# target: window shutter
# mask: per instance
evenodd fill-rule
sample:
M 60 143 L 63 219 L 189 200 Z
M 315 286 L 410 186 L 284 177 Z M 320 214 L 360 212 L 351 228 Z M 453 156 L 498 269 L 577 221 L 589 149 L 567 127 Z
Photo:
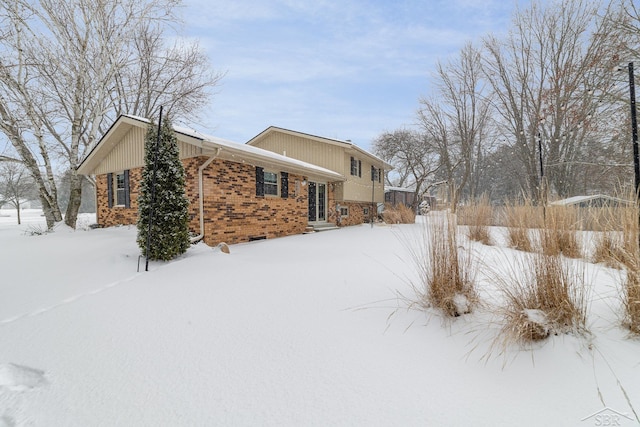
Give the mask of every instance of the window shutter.
M 108 207 L 111 208 L 113 207 L 113 174 L 108 172 L 107 177 L 107 189 Z
M 256 167 L 256 196 L 261 197 L 265 196 L 264 195 L 264 169 L 261 167 Z
M 124 173 L 124 188 L 125 204 L 125 208 L 129 208 L 131 207 L 130 202 L 130 187 L 129 170 L 125 170 Z
M 286 172 L 281 172 L 281 197 L 285 199 L 288 198 L 288 173 Z
M 362 177 L 362 164 L 361 160 L 358 160 L 358 176 L 361 177 Z
M 383 174 L 384 173 L 382 168 L 378 169 L 378 182 L 381 183 L 381 177 Z
M 371 180 L 372 182 L 376 180 L 376 171 L 374 166 L 371 166 Z

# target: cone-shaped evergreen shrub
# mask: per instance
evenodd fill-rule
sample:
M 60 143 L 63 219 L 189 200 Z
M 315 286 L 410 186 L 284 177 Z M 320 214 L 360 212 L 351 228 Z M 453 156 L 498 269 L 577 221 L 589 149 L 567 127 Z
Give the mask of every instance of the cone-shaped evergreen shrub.
M 152 204 L 152 188 L 153 182 L 155 149 L 157 141 L 157 126 L 150 123 L 145 139 L 145 165 L 143 170 L 138 203 L 138 231 L 137 242 L 144 256 L 151 260 L 170 260 L 185 252 L 189 248 L 188 211 L 189 204 L 185 191 L 185 171 L 179 156 L 179 151 L 176 138 L 169 120 L 164 119 L 161 127 L 156 170 L 154 202 L 149 255 L 147 252 L 147 240 Z

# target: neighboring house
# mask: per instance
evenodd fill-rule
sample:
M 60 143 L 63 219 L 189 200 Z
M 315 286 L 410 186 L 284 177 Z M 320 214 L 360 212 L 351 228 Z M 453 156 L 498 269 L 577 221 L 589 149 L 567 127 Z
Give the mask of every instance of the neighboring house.
M 570 206 L 583 208 L 590 207 L 629 207 L 633 206 L 633 202 L 619 198 L 605 195 L 593 195 L 589 196 L 577 196 L 552 202 L 550 205 Z
M 569 207 L 574 208 L 576 216 L 576 224 L 580 229 L 598 231 L 609 228 L 612 226 L 622 226 L 622 223 L 613 225 L 607 217 L 612 215 L 610 214 L 620 209 L 632 208 L 636 205 L 633 201 L 600 194 L 599 195 L 583 196 L 577 196 L 555 201 L 549 204 L 549 208 L 560 207 Z M 603 218 L 603 213 L 609 211 Z
M 415 197 L 415 189 L 399 187 L 385 187 L 385 202 L 390 204 L 395 207 L 400 204 L 404 204 L 405 206 L 410 207 L 413 205 Z
M 205 135 L 192 130 L 174 127 L 186 176 L 186 193 L 190 203 L 189 211 L 190 217 L 189 226 L 196 240 L 202 239 L 211 246 L 221 242 L 234 243 L 303 233 L 308 228 L 308 197 L 312 183 L 341 183 L 345 180 L 341 174 L 324 168 L 258 148 Z M 136 224 L 138 215 L 137 201 L 144 160 L 144 142 L 149 120 L 132 116 L 120 116 L 79 166 L 77 173 L 96 176 L 96 201 L 97 221 L 100 226 Z M 316 199 L 319 191 L 317 185 L 314 190 Z
M 248 146 L 258 147 L 284 156 L 313 164 L 333 171 L 345 178 L 341 180 L 323 179 L 309 182 L 309 202 L 308 219 L 310 224 L 326 222 L 342 225 L 354 225 L 369 221 L 377 212 L 377 204 L 384 202 L 384 171 L 392 169 L 391 165 L 348 141 L 342 141 L 271 126 L 247 142 Z

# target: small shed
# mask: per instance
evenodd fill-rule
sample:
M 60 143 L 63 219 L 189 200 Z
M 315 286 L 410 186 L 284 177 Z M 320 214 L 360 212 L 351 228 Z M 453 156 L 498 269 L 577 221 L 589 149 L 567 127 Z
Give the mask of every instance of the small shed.
M 412 206 L 414 202 L 415 198 L 415 188 L 391 187 L 385 187 L 385 203 L 388 203 L 395 207 L 396 206 L 401 203 L 407 206 Z

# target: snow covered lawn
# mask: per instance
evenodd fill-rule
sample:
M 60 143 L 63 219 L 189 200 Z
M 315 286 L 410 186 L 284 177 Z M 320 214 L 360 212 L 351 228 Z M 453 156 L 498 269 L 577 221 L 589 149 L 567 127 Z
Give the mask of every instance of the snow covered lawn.
M 602 426 L 606 416 L 622 425 L 637 425 L 632 409 L 640 411 L 640 341 L 629 339 L 617 323 L 616 271 L 588 264 L 592 302 L 589 321 L 592 337 L 553 336 L 535 349 L 485 357 L 501 323 L 487 309 L 445 324 L 437 316 L 403 309 L 396 297 L 398 291 L 410 296 L 409 282 L 417 277 L 405 243 L 422 232 L 422 225 L 361 226 L 231 246 L 229 256 L 199 243 L 179 259 L 169 263 L 151 263 L 150 272 L 136 272 L 138 259 L 134 227 L 74 231 L 61 227 L 55 233 L 30 237 L 25 231 L 44 220 L 35 214 L 18 227 L 4 209 L 0 216 L 0 427 L 9 426 L 432 426 L 450 425 L 497 426 Z M 506 266 L 516 251 L 473 244 L 472 250 L 485 266 Z M 479 277 L 481 295 L 489 306 L 500 300 L 491 281 Z

